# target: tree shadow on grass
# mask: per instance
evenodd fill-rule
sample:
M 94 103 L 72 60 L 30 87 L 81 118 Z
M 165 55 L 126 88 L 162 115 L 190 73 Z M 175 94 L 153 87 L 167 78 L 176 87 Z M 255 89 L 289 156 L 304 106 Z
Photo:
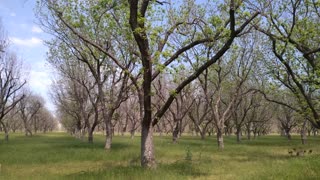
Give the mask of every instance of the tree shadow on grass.
M 204 177 L 209 175 L 201 170 L 197 164 L 190 161 L 180 160 L 182 161 L 177 161 L 173 163 L 168 164 L 162 163 L 158 163 L 157 168 L 155 169 L 143 169 L 140 165 L 136 164 L 122 165 L 113 165 L 109 163 L 105 163 L 104 167 L 97 170 L 93 170 L 81 171 L 77 173 L 70 174 L 64 177 L 68 179 L 140 179 L 138 180 L 145 179 L 187 179 L 199 177 Z
M 248 161 L 258 161 L 256 162 L 262 161 L 266 161 L 281 160 L 286 161 L 291 160 L 297 158 L 304 158 L 308 159 L 312 154 L 308 154 L 308 152 L 307 152 L 303 155 L 297 156 L 295 152 L 293 154 L 289 154 L 287 151 L 287 149 L 283 149 L 283 150 L 276 152 L 269 152 L 255 151 L 257 152 L 252 151 L 248 153 L 243 153 L 236 155 L 233 161 L 243 162 Z M 238 157 L 248 157 L 246 158 L 236 158 Z
M 280 152 L 282 153 L 274 153 L 262 152 L 259 152 L 255 153 L 250 153 L 250 155 L 248 157 L 248 161 L 259 161 L 264 160 L 264 161 L 281 160 L 288 160 L 293 157 L 291 157 L 287 154 Z
M 104 146 L 105 146 L 104 142 L 99 141 L 91 143 L 88 142 L 84 140 L 75 139 L 71 141 L 70 140 L 64 141 L 66 142 L 60 141 L 58 141 L 59 138 L 56 139 L 58 140 L 48 142 L 49 145 L 50 143 L 52 148 L 63 149 L 75 148 L 76 149 L 88 149 L 104 150 Z M 111 152 L 112 151 L 116 151 L 126 149 L 130 147 L 132 145 L 121 142 L 112 142 Z M 62 138 L 61 140 L 63 140 Z

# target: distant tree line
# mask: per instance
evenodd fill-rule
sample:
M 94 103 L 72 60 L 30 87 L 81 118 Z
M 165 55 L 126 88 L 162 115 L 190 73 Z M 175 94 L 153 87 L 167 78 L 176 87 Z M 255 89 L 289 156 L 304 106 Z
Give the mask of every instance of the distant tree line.
M 30 92 L 26 86 L 27 82 L 26 78 L 26 71 L 24 71 L 24 67 L 22 62 L 15 53 L 10 50 L 10 43 L 7 37 L 4 27 L 0 23 L 0 131 L 5 133 L 5 141 L 9 141 L 9 132 L 23 131 L 28 136 L 32 136 L 33 133 L 51 131 L 57 126 L 57 122 L 50 111 L 44 106 L 45 104 L 43 98 Z

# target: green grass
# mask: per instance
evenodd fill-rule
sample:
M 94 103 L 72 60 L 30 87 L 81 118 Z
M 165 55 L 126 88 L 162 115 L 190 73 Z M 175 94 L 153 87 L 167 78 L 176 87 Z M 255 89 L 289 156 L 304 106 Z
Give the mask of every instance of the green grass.
M 0 134 L 1 139 L 0 144 L 0 179 L 97 179 L 191 179 L 318 179 L 320 175 L 318 168 L 320 165 L 320 137 L 309 137 L 307 145 L 302 146 L 298 136 L 294 136 L 290 142 L 283 137 L 275 136 L 266 136 L 250 141 L 245 140 L 240 144 L 235 143 L 235 137 L 225 137 L 225 151 L 218 151 L 214 137 L 201 140 L 197 137 L 186 136 L 181 138 L 178 144 L 171 144 L 171 136 L 163 137 L 155 137 L 156 157 L 158 164 L 157 170 L 145 170 L 139 167 L 140 143 L 140 138 L 136 137 L 132 140 L 127 136 L 122 137 L 118 136 L 114 137 L 112 150 L 108 152 L 104 151 L 104 137 L 101 135 L 96 135 L 94 144 L 90 144 L 76 139 L 64 133 L 52 133 L 48 134 L 40 134 L 33 137 L 26 137 L 22 134 L 11 134 L 9 143 L 3 141 L 3 134 Z M 288 153 L 289 148 L 301 148 L 314 150 L 312 154 L 301 157 L 291 157 Z M 192 160 L 185 160 L 189 150 L 189 156 Z

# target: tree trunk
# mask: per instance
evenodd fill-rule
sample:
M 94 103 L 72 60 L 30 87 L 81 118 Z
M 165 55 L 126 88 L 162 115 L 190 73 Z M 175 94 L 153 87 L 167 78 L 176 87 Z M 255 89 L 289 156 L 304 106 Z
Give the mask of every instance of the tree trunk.
M 237 139 L 237 143 L 240 143 L 241 141 L 241 131 L 238 127 L 236 133 Z
M 88 143 L 93 143 L 93 131 L 89 129 L 88 134 Z
M 9 133 L 7 127 L 4 126 L 3 129 L 5 133 L 5 141 L 8 142 L 9 140 Z
M 1 127 L 2 125 L 2 129 L 0 130 L 4 130 L 5 134 L 5 141 L 8 142 L 9 140 L 9 133 L 7 128 L 4 124 L 3 122 L 0 122 L 1 123 L 0 126 Z
M 251 124 L 250 122 L 247 126 L 247 139 L 250 140 L 251 140 Z
M 133 129 L 130 131 L 131 139 L 133 139 L 135 134 L 135 130 Z
M 201 131 L 200 130 L 201 140 L 204 140 L 205 138 L 205 134 L 206 136 L 205 130 Z M 209 135 L 210 137 L 210 132 Z
M 32 134 L 31 130 L 27 129 L 25 131 L 25 135 L 28 136 L 32 136 Z
M 9 140 L 9 133 L 7 132 L 5 132 L 5 141 L 8 142 Z
M 217 137 L 218 149 L 223 150 L 224 148 L 223 134 L 220 129 L 217 129 Z
M 114 124 L 114 129 L 117 129 L 115 128 L 117 124 L 118 125 L 117 132 L 118 136 L 122 133 L 121 128 L 122 125 L 121 124 L 119 120 L 118 119 L 115 126 Z
M 86 131 L 84 129 L 80 129 L 79 132 L 79 139 L 83 141 L 85 136 Z
M 180 119 L 179 122 L 178 129 L 179 127 L 178 132 L 178 138 L 180 138 L 181 137 L 184 130 L 182 124 L 183 126 L 182 121 L 182 119 Z
M 75 129 L 74 129 L 72 134 L 75 138 L 80 139 L 80 131 L 78 131 Z
M 288 140 L 291 140 L 291 135 L 289 131 L 287 135 Z
M 291 136 L 290 131 L 291 130 L 287 129 L 285 130 L 286 134 L 288 140 L 291 140 Z
M 111 149 L 112 141 L 112 137 L 113 133 L 112 128 L 111 119 L 109 120 L 105 120 L 106 128 L 106 139 L 105 146 L 105 150 L 109 150 Z
M 199 136 L 199 131 L 196 127 L 195 131 L 195 135 L 198 136 Z
M 81 123 L 79 119 L 77 122 L 77 124 L 74 130 L 74 134 L 77 139 L 81 139 L 82 135 L 81 127 Z
M 301 141 L 304 146 L 306 143 L 307 138 L 306 133 L 306 126 L 307 120 L 305 120 L 301 129 Z
M 124 135 L 127 130 L 127 129 L 129 118 L 127 114 L 125 124 L 123 128 L 120 130 L 122 130 L 121 135 L 124 136 Z
M 141 166 L 145 168 L 156 168 L 156 163 L 154 153 L 153 135 L 152 116 L 152 105 L 151 100 L 152 94 L 151 90 L 152 76 L 152 59 L 150 55 L 148 54 L 148 50 L 144 50 L 146 54 L 142 55 L 143 66 L 144 70 L 143 75 L 143 111 L 144 109 L 143 119 L 141 125 Z
M 105 150 L 110 150 L 111 149 L 112 141 L 112 132 L 111 134 L 107 133 L 106 132 L 106 137 L 105 148 L 104 146 Z
M 142 132 L 141 139 L 141 163 L 142 167 L 151 168 L 155 168 L 156 166 L 156 164 L 154 154 L 153 134 L 153 128 L 151 124 L 148 126 L 147 126 L 143 124 L 141 134 Z
M 228 132 L 228 136 L 232 136 L 231 135 L 233 132 L 232 128 L 230 128 L 230 130 Z
M 176 121 L 176 124 L 172 134 L 173 134 L 173 143 L 177 143 L 178 138 L 179 134 L 179 123 L 180 125 L 179 121 Z

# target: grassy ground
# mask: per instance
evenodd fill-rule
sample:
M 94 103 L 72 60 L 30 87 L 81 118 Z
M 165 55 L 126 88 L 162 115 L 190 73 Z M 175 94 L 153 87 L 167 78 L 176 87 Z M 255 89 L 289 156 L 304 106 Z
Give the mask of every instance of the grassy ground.
M 121 179 L 224 179 L 316 179 L 320 178 L 320 172 L 317 167 L 320 167 L 320 137 L 309 137 L 308 144 L 302 147 L 298 136 L 294 136 L 292 141 L 288 142 L 285 138 L 277 136 L 267 136 L 251 141 L 244 141 L 240 144 L 235 143 L 235 137 L 227 137 L 225 140 L 225 151 L 218 151 L 214 138 L 208 138 L 205 140 L 199 140 L 199 137 L 182 137 L 178 144 L 171 144 L 171 137 L 155 137 L 156 155 L 158 166 L 156 170 L 144 170 L 139 167 L 140 140 L 137 136 L 133 141 L 128 137 L 114 137 L 113 147 L 111 151 L 107 152 L 103 151 L 104 143 L 104 139 L 102 135 L 96 135 L 94 144 L 89 144 L 76 139 L 64 133 L 53 133 L 45 135 L 41 134 L 32 137 L 26 137 L 21 134 L 11 134 L 9 143 L 3 142 L 3 134 L 0 134 L 1 139 L 0 144 L 0 179 Z M 301 148 L 314 150 L 311 155 L 308 154 L 303 157 L 291 157 L 288 153 L 289 148 Z

